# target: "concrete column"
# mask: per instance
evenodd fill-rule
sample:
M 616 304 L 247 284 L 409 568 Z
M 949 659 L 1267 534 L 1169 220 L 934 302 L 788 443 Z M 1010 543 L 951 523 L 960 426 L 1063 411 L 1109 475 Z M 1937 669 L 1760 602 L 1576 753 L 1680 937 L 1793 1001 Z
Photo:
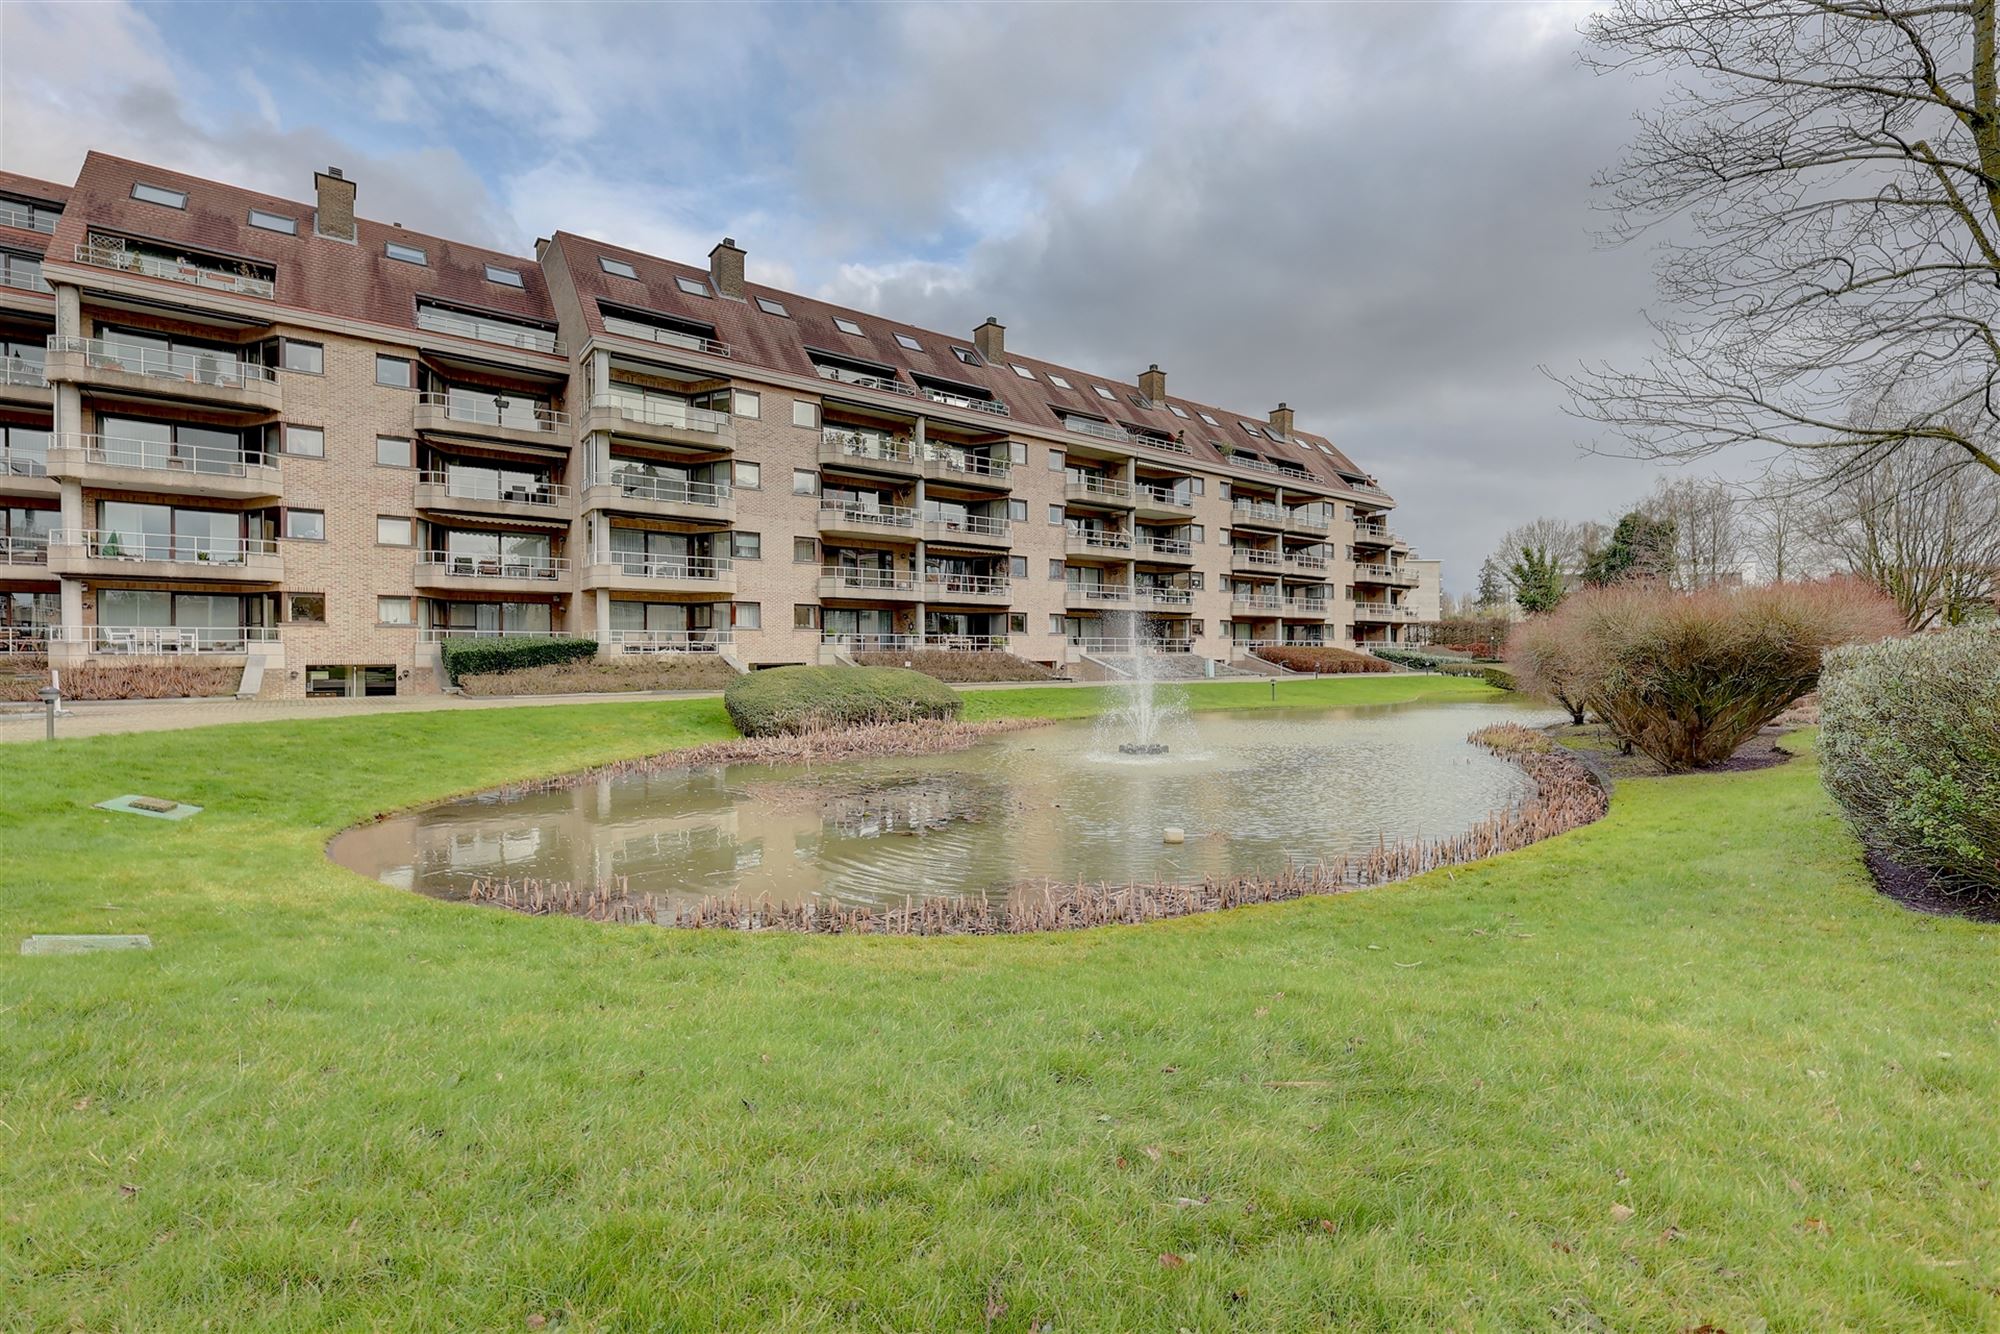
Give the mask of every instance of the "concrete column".
M 55 331 L 58 335 L 72 337 L 83 333 L 80 309 L 80 291 L 75 285 L 61 284 L 54 287 L 56 324 Z
M 608 352 L 600 351 L 593 352 L 590 377 L 590 391 L 593 396 L 610 393 L 610 358 Z

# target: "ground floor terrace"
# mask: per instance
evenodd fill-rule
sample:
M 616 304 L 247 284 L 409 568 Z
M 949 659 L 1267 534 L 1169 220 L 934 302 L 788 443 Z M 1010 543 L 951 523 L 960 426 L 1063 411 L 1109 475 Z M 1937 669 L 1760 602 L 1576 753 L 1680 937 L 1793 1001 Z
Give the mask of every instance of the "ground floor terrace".
M 150 952 L 0 961 L 0 1241 L 8 1310 L 26 1327 L 895 1328 L 1992 1328 L 2000 1317 L 2000 1212 L 1994 1209 L 1993 928 L 1912 914 L 1878 896 L 1818 779 L 1808 733 L 1791 763 L 1753 772 L 1621 782 L 1604 821 L 1519 853 L 1386 889 L 1132 928 L 1012 938 L 878 939 L 663 932 L 436 903 L 334 868 L 322 852 L 332 832 L 377 813 L 460 792 L 730 735 L 717 699 L 352 717 L 68 741 L 10 752 L 0 877 L 3 932 L 147 932 Z M 1399 676 L 1278 683 L 1277 706 L 1349 706 L 1484 691 L 1476 681 Z M 1104 706 L 1109 692 L 1061 688 L 969 692 L 969 716 L 1079 715 Z M 92 809 L 125 791 L 171 796 L 206 808 L 177 824 Z M 1254 681 L 1191 687 L 1194 707 L 1272 707 Z

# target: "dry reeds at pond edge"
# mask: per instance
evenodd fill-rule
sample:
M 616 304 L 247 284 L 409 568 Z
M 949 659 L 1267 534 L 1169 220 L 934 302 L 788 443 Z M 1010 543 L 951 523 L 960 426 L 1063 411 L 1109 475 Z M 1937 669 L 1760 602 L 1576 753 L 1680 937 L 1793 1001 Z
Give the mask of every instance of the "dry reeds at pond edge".
M 1537 785 L 1533 797 L 1450 838 L 1383 843 L 1368 852 L 1304 866 L 1288 865 L 1274 874 L 1207 878 L 1197 883 L 1093 884 L 1018 886 L 1002 900 L 973 895 L 909 898 L 896 907 L 846 905 L 831 901 L 784 905 L 712 897 L 684 906 L 650 893 L 633 895 L 623 877 L 581 889 L 568 882 L 493 880 L 474 881 L 468 900 L 537 915 L 557 913 L 603 921 L 676 927 L 883 935 L 983 935 L 1064 930 L 1145 922 L 1371 887 L 1514 850 L 1595 821 L 1608 810 L 1608 793 L 1575 758 L 1542 734 L 1516 724 L 1502 724 L 1475 731 L 1469 740 L 1520 765 Z M 695 761 L 683 754 L 677 763 L 800 758 L 784 746 L 807 738 L 789 737 L 754 743 L 725 743 L 702 751 L 732 751 L 741 745 L 753 752 Z M 879 736 L 855 741 L 865 749 L 841 751 L 840 758 L 897 752 L 879 748 L 890 739 Z M 929 725 L 916 728 L 925 734 L 983 727 L 963 744 L 1000 728 L 989 725 Z M 855 731 L 894 734 L 902 725 Z

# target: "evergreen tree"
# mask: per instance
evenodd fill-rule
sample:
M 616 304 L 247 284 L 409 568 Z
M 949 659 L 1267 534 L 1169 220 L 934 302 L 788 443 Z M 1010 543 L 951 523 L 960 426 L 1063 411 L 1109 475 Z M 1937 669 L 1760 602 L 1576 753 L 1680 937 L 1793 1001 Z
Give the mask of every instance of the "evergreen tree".
M 1581 573 L 1582 581 L 1589 586 L 1601 587 L 1636 579 L 1667 579 L 1672 572 L 1676 527 L 1671 519 L 1649 517 L 1636 509 L 1620 518 L 1608 542 L 1586 556 Z
M 1560 558 L 1547 547 L 1524 546 L 1508 567 L 1507 577 L 1514 590 L 1515 601 L 1528 613 L 1535 614 L 1552 610 L 1562 602 L 1567 592 L 1567 581 Z

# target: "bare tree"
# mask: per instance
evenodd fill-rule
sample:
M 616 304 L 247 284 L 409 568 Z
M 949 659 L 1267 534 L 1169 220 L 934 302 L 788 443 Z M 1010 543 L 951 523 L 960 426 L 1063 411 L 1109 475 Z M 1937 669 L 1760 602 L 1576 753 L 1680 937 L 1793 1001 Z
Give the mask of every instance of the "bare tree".
M 1659 480 L 1639 508 L 1649 517 L 1673 525 L 1672 569 L 1669 578 L 1673 587 L 1689 592 L 1724 582 L 1741 573 L 1747 547 L 1738 496 L 1727 484 L 1712 478 L 1685 477 Z
M 2000 475 L 2000 75 L 1996 75 L 1995 0 L 1621 0 L 1586 23 L 1586 62 L 1598 69 L 1669 75 L 1675 88 L 1660 111 L 1644 117 L 1623 161 L 1599 180 L 1626 240 L 1671 219 L 1677 237 L 1661 247 L 1658 287 L 1680 314 L 1657 322 L 1658 350 L 1643 369 L 1589 368 L 1566 382 L 1576 413 L 1613 429 L 1641 456 L 1687 460 L 1743 444 L 1838 452 L 1854 468 L 1914 446 L 1939 446 Z M 1902 414 L 1858 422 L 1843 410 L 1861 387 L 1887 381 L 1901 386 Z
M 1795 472 L 1768 473 L 1744 494 L 1742 507 L 1748 534 L 1749 551 L 1761 576 L 1773 583 L 1799 579 L 1816 569 L 1810 553 L 1806 524 L 1814 499 L 1802 478 Z

